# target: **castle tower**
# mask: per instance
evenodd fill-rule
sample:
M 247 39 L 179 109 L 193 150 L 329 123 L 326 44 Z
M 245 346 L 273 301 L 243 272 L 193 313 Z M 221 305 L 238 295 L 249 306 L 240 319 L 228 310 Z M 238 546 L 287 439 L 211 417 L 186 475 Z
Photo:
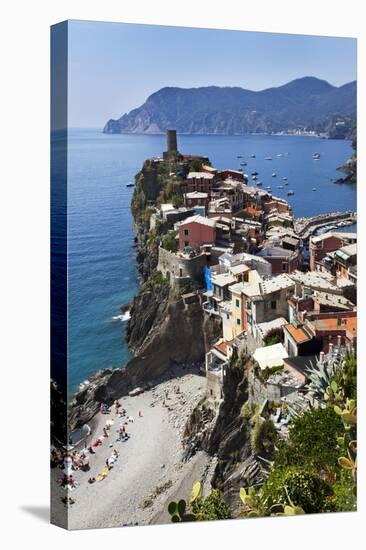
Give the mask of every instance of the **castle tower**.
M 177 151 L 177 139 L 176 130 L 174 129 L 169 129 L 166 131 L 167 147 L 167 153 L 169 153 L 173 151 Z

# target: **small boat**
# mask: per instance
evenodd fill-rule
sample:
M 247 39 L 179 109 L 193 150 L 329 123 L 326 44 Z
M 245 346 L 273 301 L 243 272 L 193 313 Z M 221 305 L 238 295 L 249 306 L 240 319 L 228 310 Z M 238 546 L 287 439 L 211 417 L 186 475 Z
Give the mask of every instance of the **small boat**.
M 126 187 L 134 187 L 134 183 L 133 183 L 129 182 L 131 183 L 126 184 Z
M 274 171 L 272 174 L 272 177 L 276 177 L 277 175 Z
M 258 186 L 262 186 L 262 182 L 261 181 L 257 181 L 256 185 Z
M 256 158 L 256 156 L 257 155 L 253 154 L 252 153 L 251 158 Z
M 237 155 L 237 158 L 242 158 L 242 155 Z
M 248 164 L 246 162 L 242 162 L 241 161 L 240 166 L 245 166 Z
M 286 177 L 281 178 L 285 181 L 286 181 L 289 179 Z
M 291 190 L 286 193 L 288 194 L 286 195 L 291 196 L 295 194 L 294 191 Z
M 284 155 L 281 153 L 276 155 L 277 157 L 281 157 Z
M 287 182 L 286 181 L 285 186 L 288 186 L 290 184 Z
M 312 187 L 312 191 L 316 191 L 316 190 L 315 186 L 313 189 Z
M 267 190 L 271 190 L 271 187 L 269 186 L 266 187 Z
M 253 176 L 252 177 L 253 180 L 257 180 L 257 176 L 255 175 Z
M 254 172 L 251 172 L 252 177 L 253 176 L 257 176 L 259 173 L 256 171 L 252 171 Z
M 314 154 L 313 152 L 313 159 L 315 160 L 319 160 L 320 158 L 320 154 L 319 152 L 315 152 Z
M 285 188 L 281 185 L 277 186 L 278 189 L 282 189 Z
M 273 160 L 272 157 L 268 156 L 269 157 L 265 157 L 264 160 Z
M 239 172 L 243 172 L 243 169 L 241 168 L 238 169 Z

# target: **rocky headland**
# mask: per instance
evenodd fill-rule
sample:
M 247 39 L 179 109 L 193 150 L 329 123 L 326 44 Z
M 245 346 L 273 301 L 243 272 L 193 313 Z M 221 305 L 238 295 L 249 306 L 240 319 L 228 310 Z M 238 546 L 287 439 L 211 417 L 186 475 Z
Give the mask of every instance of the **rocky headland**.
M 140 291 L 135 297 L 131 306 L 127 330 L 127 342 L 134 355 L 124 368 L 101 370 L 89 379 L 89 383 L 77 392 L 70 403 L 69 414 L 69 425 L 72 430 L 86 423 L 97 414 L 101 402 L 110 404 L 116 399 L 127 394 L 136 387 L 150 388 L 162 381 L 174 376 L 172 369 L 178 365 L 185 365 L 198 371 L 204 360 L 204 356 L 219 334 L 219 327 L 214 320 L 204 320 L 202 308 L 199 301 L 186 305 L 182 297 L 190 288 L 173 288 L 157 269 L 159 239 L 164 235 L 165 228 L 161 227 L 150 231 L 151 206 L 162 192 L 167 198 L 175 194 L 174 186 L 169 178 L 169 174 L 180 158 L 173 158 L 157 167 L 149 160 L 145 161 L 142 169 L 135 177 L 135 189 L 131 205 L 135 230 L 136 254 L 138 269 L 141 276 Z M 186 171 L 191 168 L 187 164 Z
M 104 133 L 164 133 L 167 128 L 176 128 L 180 134 L 212 134 L 227 135 L 253 133 L 274 133 L 291 131 L 300 128 L 324 134 L 333 139 L 349 139 L 355 126 L 356 100 L 356 82 L 351 82 L 339 87 L 333 86 L 324 80 L 313 77 L 303 77 L 280 86 L 258 91 L 253 91 L 237 87 L 226 87 L 210 86 L 186 89 L 175 87 L 162 88 L 148 97 L 144 104 L 123 115 L 118 119 L 109 119 L 104 128 Z
M 345 173 L 345 177 L 339 178 L 335 183 L 357 183 L 357 144 L 356 137 L 353 138 L 352 146 L 354 151 L 350 159 L 347 160 L 346 163 L 338 168 L 338 171 Z

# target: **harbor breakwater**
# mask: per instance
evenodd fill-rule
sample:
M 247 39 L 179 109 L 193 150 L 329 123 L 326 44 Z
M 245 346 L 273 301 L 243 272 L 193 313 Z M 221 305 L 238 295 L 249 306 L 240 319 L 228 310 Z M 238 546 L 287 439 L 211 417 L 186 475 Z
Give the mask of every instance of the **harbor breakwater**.
M 348 211 L 344 212 L 334 212 L 322 214 L 316 216 L 303 218 L 297 218 L 295 221 L 295 231 L 303 240 L 307 240 L 318 228 L 324 227 L 334 222 L 339 222 L 343 221 L 352 223 L 356 223 L 357 219 L 357 214 L 353 211 Z

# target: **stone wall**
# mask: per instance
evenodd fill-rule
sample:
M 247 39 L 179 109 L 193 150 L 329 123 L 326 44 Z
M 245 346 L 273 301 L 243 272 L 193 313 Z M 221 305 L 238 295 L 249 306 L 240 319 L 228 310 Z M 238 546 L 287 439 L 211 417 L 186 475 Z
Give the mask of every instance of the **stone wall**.
M 184 258 L 172 252 L 166 250 L 159 246 L 159 256 L 157 269 L 162 272 L 163 275 L 170 277 L 171 284 L 175 285 L 184 280 L 191 279 L 199 283 L 203 283 L 203 272 L 204 268 L 207 264 L 207 258 L 205 254 L 202 254 L 193 258 Z
M 260 380 L 256 377 L 254 372 L 255 371 L 251 370 L 248 375 L 249 391 L 250 401 L 256 404 L 262 404 L 265 400 L 272 401 L 280 401 L 280 398 L 295 392 L 295 388 L 291 387 L 280 386 L 276 384 L 262 384 Z
M 207 370 L 206 377 L 206 395 L 209 400 L 216 406 L 221 400 L 223 396 L 222 393 L 223 392 L 222 387 L 223 389 L 222 377 L 216 373 L 213 373 Z

